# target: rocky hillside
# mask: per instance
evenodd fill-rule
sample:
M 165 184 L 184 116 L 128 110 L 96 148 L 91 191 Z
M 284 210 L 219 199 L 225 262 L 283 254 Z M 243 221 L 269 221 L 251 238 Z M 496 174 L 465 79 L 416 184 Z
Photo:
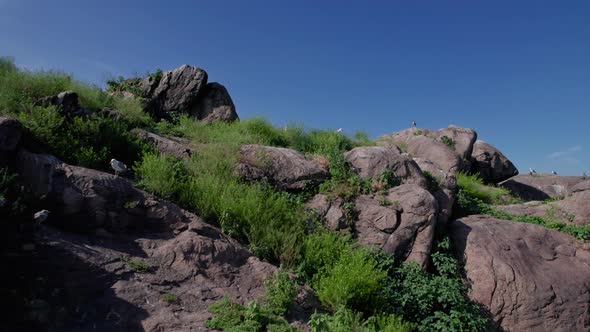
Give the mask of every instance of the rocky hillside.
M 508 158 L 492 145 L 479 140 L 474 130 L 452 126 L 438 130 L 411 128 L 382 136 L 373 141 L 358 133 L 355 140 L 333 130 L 314 130 L 293 126 L 278 129 L 261 119 L 239 120 L 228 90 L 219 83 L 209 83 L 205 70 L 185 65 L 170 71 L 157 71 L 142 78 L 110 80 L 106 91 L 74 81 L 70 76 L 57 72 L 25 72 L 4 59 L 0 60 L 0 212 L 5 228 L 0 254 L 6 266 L 0 294 L 6 311 L 1 330 L 16 331 L 431 331 L 590 331 L 590 209 L 590 178 L 520 175 Z M 129 170 L 116 175 L 110 159 L 124 162 Z

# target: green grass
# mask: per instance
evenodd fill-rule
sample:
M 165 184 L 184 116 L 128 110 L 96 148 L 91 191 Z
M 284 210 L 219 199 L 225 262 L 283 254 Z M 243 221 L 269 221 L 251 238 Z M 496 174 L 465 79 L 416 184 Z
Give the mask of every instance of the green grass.
M 504 204 L 513 203 L 517 200 L 511 196 L 509 191 L 505 188 L 486 185 L 483 183 L 482 179 L 475 175 L 470 175 L 463 173 L 458 173 L 456 177 L 457 179 L 457 185 L 459 189 L 471 197 L 473 197 L 490 204 Z
M 17 69 L 9 59 L 0 58 L 0 115 L 9 116 L 21 121 L 30 134 L 47 147 L 47 151 L 69 163 L 91 168 L 109 170 L 109 159 L 116 158 L 130 165 L 139 158 L 149 148 L 135 139 L 128 131 L 132 126 L 150 125 L 152 121 L 141 112 L 139 104 L 132 100 L 123 100 L 110 96 L 98 88 L 75 80 L 70 75 L 56 71 L 29 71 Z M 95 111 L 105 107 L 114 107 L 122 114 L 123 120 L 118 122 L 95 115 L 85 119 L 79 118 L 65 119 L 54 106 L 44 107 L 34 105 L 41 98 L 68 90 L 72 90 L 78 93 L 82 107 Z M 38 145 L 33 143 L 31 147 Z

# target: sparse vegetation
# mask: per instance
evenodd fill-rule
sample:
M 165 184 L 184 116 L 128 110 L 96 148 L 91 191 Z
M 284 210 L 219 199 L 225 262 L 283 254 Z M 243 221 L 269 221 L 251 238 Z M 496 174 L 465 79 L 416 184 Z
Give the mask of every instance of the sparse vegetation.
M 459 190 L 457 194 L 457 206 L 454 210 L 457 217 L 478 214 L 488 215 L 498 219 L 535 224 L 566 233 L 571 235 L 580 240 L 586 241 L 590 240 L 590 225 L 567 224 L 555 218 L 555 215 L 551 212 L 544 217 L 538 216 L 515 215 L 501 210 L 489 203 L 481 199 L 481 192 L 475 191 L 479 196 L 474 195 L 474 192 L 467 187 L 467 190 L 459 184 Z M 483 196 L 489 199 L 491 196 Z
M 139 272 L 146 273 L 151 271 L 151 266 L 140 260 L 128 258 L 129 257 L 122 257 L 121 260 L 123 262 L 130 268 L 135 271 Z
M 454 140 L 447 136 L 443 136 L 440 138 L 443 143 L 453 150 L 457 149 L 456 148 L 456 143 Z
M 175 295 L 171 293 L 164 293 L 162 297 L 162 299 L 166 302 L 173 303 L 178 301 L 178 297 Z
M 227 297 L 217 302 L 209 307 L 209 311 L 213 314 L 213 318 L 206 322 L 207 327 L 213 329 L 227 331 L 296 331 L 296 329 L 292 328 L 282 316 L 288 311 L 297 293 L 298 289 L 297 285 L 290 279 L 287 273 L 283 271 L 279 271 L 276 275 L 265 282 L 266 294 L 258 301 L 253 301 L 244 306 L 233 302 Z

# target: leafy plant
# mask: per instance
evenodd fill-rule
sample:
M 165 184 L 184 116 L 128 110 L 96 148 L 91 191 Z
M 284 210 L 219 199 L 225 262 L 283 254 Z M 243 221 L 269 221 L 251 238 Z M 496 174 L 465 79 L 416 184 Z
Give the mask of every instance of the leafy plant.
M 120 259 L 130 268 L 136 271 L 146 273 L 151 271 L 151 266 L 140 260 L 131 259 L 127 257 L 124 257 Z
M 447 136 L 443 136 L 440 138 L 443 143 L 453 150 L 457 149 L 456 148 L 456 143 L 454 140 Z

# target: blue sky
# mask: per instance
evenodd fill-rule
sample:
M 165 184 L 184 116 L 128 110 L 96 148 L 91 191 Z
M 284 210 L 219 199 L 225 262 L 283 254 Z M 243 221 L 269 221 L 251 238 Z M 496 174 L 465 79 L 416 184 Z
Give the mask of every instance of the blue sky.
M 555 169 L 561 174 L 579 174 L 590 171 L 590 1 L 389 1 L 132 1 L 0 0 L 0 55 L 14 56 L 18 65 L 29 68 L 62 69 L 85 81 L 102 85 L 109 76 L 141 74 L 156 68 L 171 69 L 185 63 L 207 69 L 210 79 L 226 85 L 242 118 L 260 115 L 279 125 L 289 122 L 300 122 L 315 128 L 344 128 L 348 134 L 361 129 L 373 137 L 405 128 L 415 119 L 420 127 L 437 129 L 452 124 L 476 129 L 480 138 L 500 148 L 524 173 L 530 167 L 547 172 Z

